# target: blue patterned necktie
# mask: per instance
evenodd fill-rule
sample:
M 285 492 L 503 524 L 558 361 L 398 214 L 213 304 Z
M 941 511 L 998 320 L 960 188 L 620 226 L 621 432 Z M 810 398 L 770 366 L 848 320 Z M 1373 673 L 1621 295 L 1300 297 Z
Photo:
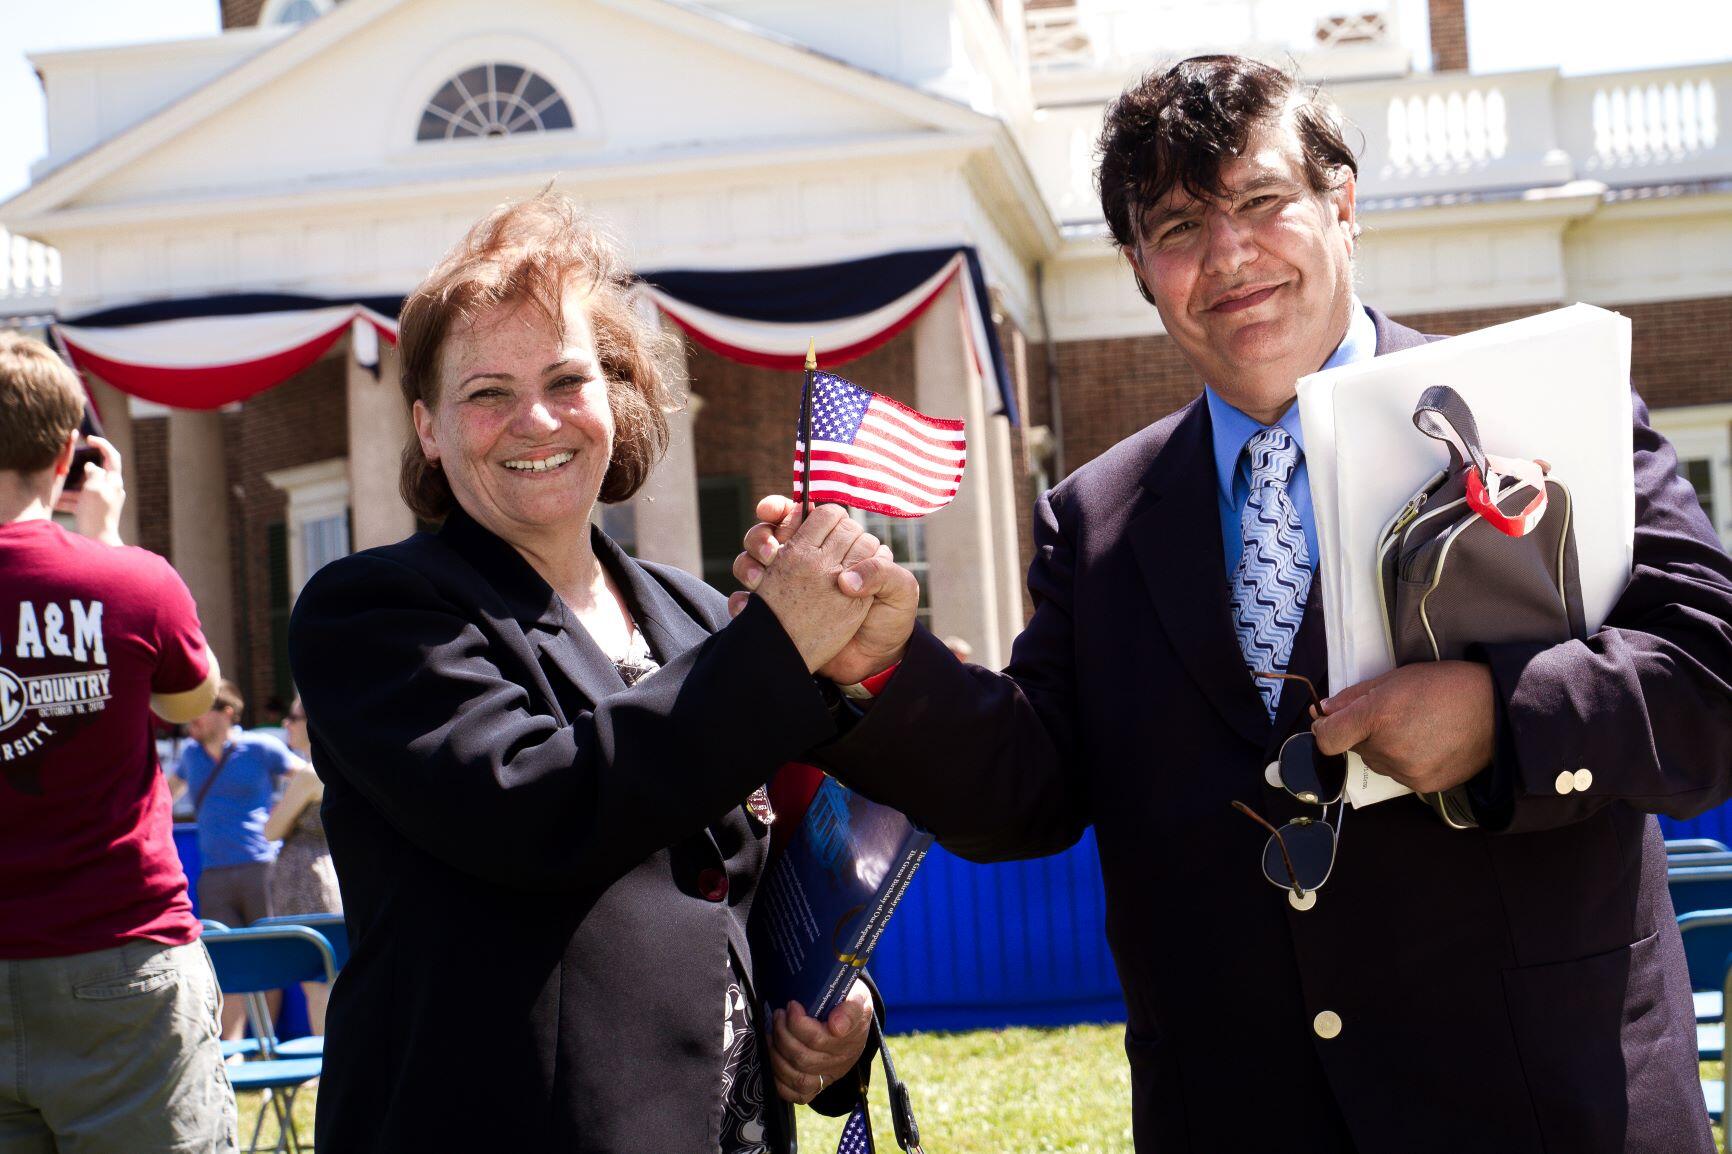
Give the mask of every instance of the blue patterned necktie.
M 1248 499 L 1241 513 L 1242 554 L 1231 581 L 1231 605 L 1236 635 L 1248 669 L 1285 673 L 1302 617 L 1311 577 L 1306 539 L 1296 510 L 1287 491 L 1301 451 L 1287 432 L 1278 426 L 1262 429 L 1245 446 L 1251 462 L 1251 484 Z M 1253 678 L 1271 719 L 1275 714 L 1284 682 L 1267 678 Z

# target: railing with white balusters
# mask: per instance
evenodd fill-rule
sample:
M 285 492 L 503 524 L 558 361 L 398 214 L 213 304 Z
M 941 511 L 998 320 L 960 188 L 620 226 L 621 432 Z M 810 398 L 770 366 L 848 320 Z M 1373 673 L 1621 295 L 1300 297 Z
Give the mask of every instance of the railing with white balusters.
M 53 312 L 60 285 L 60 257 L 58 251 L 33 240 L 0 229 L 0 318 L 43 315 Z
M 1563 183 L 1571 179 L 1569 158 L 1561 149 L 1550 105 L 1554 73 L 1532 72 L 1481 78 L 1454 74 L 1412 76 L 1396 81 L 1339 85 L 1332 92 L 1348 121 L 1364 137 L 1360 182 L 1361 195 L 1449 192 L 1501 187 L 1529 187 Z
M 1732 177 L 1732 148 L 1720 129 L 1719 94 L 1732 91 L 1732 64 L 1600 76 L 1562 77 L 1551 71 L 1479 76 L 1451 74 L 1335 86 L 1334 93 L 1344 113 L 1366 138 L 1361 171 L 1361 191 L 1372 195 L 1544 187 L 1578 179 L 1598 180 L 1614 186 Z
M 1732 179 L 1732 141 L 1719 100 L 1732 92 L 1732 63 L 1595 76 L 1562 77 L 1551 70 L 1490 75 L 1420 74 L 1395 79 L 1336 83 L 1328 86 L 1350 125 L 1349 142 L 1360 151 L 1360 196 L 1366 200 L 1554 188 L 1587 179 L 1617 188 Z M 1091 146 L 1100 129 L 1100 106 L 1071 105 L 1044 109 L 1028 138 L 1031 162 L 1060 221 L 1077 222 L 1099 219 L 1093 191 Z
M 1567 100 L 1579 109 L 1585 105 L 1589 115 L 1572 118 L 1568 146 L 1578 156 L 1583 173 L 1611 183 L 1626 183 L 1662 174 L 1676 180 L 1691 175 L 1726 175 L 1727 146 L 1720 134 L 1719 93 L 1732 93 L 1732 71 L 1720 68 L 1714 72 L 1650 73 L 1564 80 Z
M 1080 23 L 1075 8 L 1068 7 L 1030 10 L 1026 13 L 1027 31 L 1026 45 L 1031 64 L 1038 69 L 1056 70 L 1091 67 L 1097 63 L 1095 49 L 1087 32 Z
M 1298 59 L 1312 74 L 1385 74 L 1405 68 L 1406 56 L 1400 45 L 1398 7 L 1388 0 L 1265 0 L 1078 0 L 1074 3 L 1026 9 L 1027 45 L 1031 73 L 1037 79 L 1066 77 L 1086 69 L 1105 74 L 1132 74 L 1154 63 L 1204 52 L 1239 51 L 1270 57 Z

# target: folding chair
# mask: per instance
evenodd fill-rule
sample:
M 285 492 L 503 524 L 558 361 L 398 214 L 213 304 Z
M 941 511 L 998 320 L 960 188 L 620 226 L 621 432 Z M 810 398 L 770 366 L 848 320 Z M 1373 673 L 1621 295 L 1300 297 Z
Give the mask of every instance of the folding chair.
M 1707 838 L 1668 839 L 1664 844 L 1668 858 L 1684 856 L 1697 853 L 1732 853 L 1732 848 L 1717 839 Z
M 1683 927 L 1683 916 L 1694 912 L 1732 910 L 1732 866 L 1691 866 L 1671 865 L 1668 870 L 1668 887 L 1674 908 Z M 1703 980 L 1700 984 L 1693 980 L 1692 986 L 1697 1021 L 1718 1022 L 1723 1019 L 1724 1001 L 1720 975 L 1692 968 L 1693 977 L 1699 973 Z M 1728 951 L 1722 948 L 1717 963 L 1725 958 Z M 1707 948 L 1705 942 L 1695 949 Z M 1686 950 L 1691 948 L 1686 938 Z
M 301 925 L 208 931 L 204 936 L 223 994 L 245 996 L 248 1018 L 259 1045 L 259 1058 L 229 1067 L 229 1078 L 236 1092 L 261 1091 L 279 1122 L 278 1147 L 299 1154 L 302 1145 L 291 1114 L 295 1091 L 322 1072 L 322 1057 L 283 1057 L 279 1053 L 265 994 L 300 981 L 332 981 L 336 968 L 331 948 L 322 934 Z M 247 1151 L 256 1152 L 264 1115 L 262 1106 Z
M 221 1042 L 221 1053 L 225 1060 L 236 1055 L 249 1056 L 259 1052 L 259 1040 L 254 1036 L 230 1041 L 226 1039 Z M 226 932 L 231 928 L 224 923 L 211 919 L 200 919 L 202 932 L 207 935 L 216 932 Z
M 344 915 L 340 913 L 314 913 L 295 915 L 281 915 L 262 918 L 253 923 L 253 927 L 266 927 L 290 925 L 311 928 L 325 937 L 331 948 L 336 969 L 340 972 L 347 962 L 350 950 Z
M 1699 1061 L 1724 1059 L 1726 1035 L 1725 1007 L 1732 1004 L 1732 909 L 1695 910 L 1679 915 L 1678 923 L 1684 945 L 1692 990 L 1697 1006 L 1697 1035 Z M 1703 1091 L 1711 1117 L 1722 1120 L 1726 1115 L 1726 1079 L 1702 1081 Z
M 343 914 L 322 913 L 320 914 L 284 915 L 268 917 L 254 922 L 254 927 L 301 926 L 318 931 L 331 945 L 336 969 L 339 973 L 348 960 L 349 943 Z M 280 1041 L 275 1049 L 280 1057 L 323 1057 L 324 1036 L 308 1035 Z
M 1668 865 L 1668 887 L 1675 911 L 1680 914 L 1699 910 L 1716 909 L 1732 909 L 1732 865 L 1699 865 L 1674 862 Z
M 1682 868 L 1699 869 L 1732 866 L 1732 851 L 1701 850 L 1668 856 L 1667 862 L 1668 870 Z

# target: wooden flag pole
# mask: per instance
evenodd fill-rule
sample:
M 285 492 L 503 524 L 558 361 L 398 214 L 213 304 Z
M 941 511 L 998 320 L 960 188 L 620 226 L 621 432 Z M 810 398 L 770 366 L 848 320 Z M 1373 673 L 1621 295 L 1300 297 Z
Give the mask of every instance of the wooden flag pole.
M 800 439 L 804 447 L 802 459 L 801 507 L 802 521 L 810 513 L 811 435 L 811 410 L 813 379 L 817 366 L 815 339 L 809 342 L 809 349 L 806 357 L 800 423 Z

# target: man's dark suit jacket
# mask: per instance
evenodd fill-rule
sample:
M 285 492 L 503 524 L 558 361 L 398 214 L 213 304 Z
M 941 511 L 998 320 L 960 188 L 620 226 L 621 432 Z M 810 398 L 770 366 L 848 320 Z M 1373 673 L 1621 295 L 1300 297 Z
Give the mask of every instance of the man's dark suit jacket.
M 1030 587 L 1037 607 L 1004 675 L 958 664 L 925 632 L 863 720 L 820 758 L 844 780 L 927 823 L 952 850 L 981 861 L 1056 852 L 1095 826 L 1107 900 L 1107 933 L 1127 1002 L 1136 1145 L 1141 1154 L 1478 1152 L 1707 1154 L 1712 1148 L 1697 1076 L 1692 1005 L 1654 811 L 1685 817 L 1724 801 L 1732 784 L 1732 570 L 1665 442 L 1647 426 L 1639 400 L 1634 435 L 1637 518 L 1634 576 L 1605 628 L 1583 644 L 1494 647 L 1488 654 L 1499 702 L 1499 760 L 1511 811 L 1503 831 L 1452 832 L 1415 799 L 1398 799 L 1347 814 L 1334 873 L 1309 912 L 1296 911 L 1259 870 L 1266 832 L 1229 807 L 1238 798 L 1277 822 L 1309 811 L 1263 779 L 1283 738 L 1304 726 L 1308 695 L 1288 688 L 1270 725 L 1231 628 L 1207 407 L 1200 398 L 1078 470 L 1038 503 Z M 1290 667 L 1322 685 L 1327 665 L 1318 585 L 1314 585 Z M 1425 339 L 1375 313 L 1379 355 Z M 1558 773 L 1590 768 L 1591 787 L 1559 796 Z M 1324 1010 L 1340 1015 L 1342 1030 L 1326 1041 L 1313 1027 Z
M 326 785 L 323 815 L 343 891 L 353 955 L 333 988 L 316 1142 L 328 1154 L 421 1150 L 663 1154 L 718 1151 L 722 1104 L 722 1031 L 730 947 L 750 966 L 744 928 L 768 846 L 767 830 L 741 804 L 778 766 L 834 732 L 833 720 L 795 648 L 759 601 L 729 624 L 724 597 L 681 571 L 633 560 L 597 532 L 595 546 L 664 667 L 630 689 L 561 600 L 512 548 L 458 511 L 440 531 L 345 558 L 319 571 L 300 595 L 290 630 L 291 661 L 309 718 L 314 765 Z

